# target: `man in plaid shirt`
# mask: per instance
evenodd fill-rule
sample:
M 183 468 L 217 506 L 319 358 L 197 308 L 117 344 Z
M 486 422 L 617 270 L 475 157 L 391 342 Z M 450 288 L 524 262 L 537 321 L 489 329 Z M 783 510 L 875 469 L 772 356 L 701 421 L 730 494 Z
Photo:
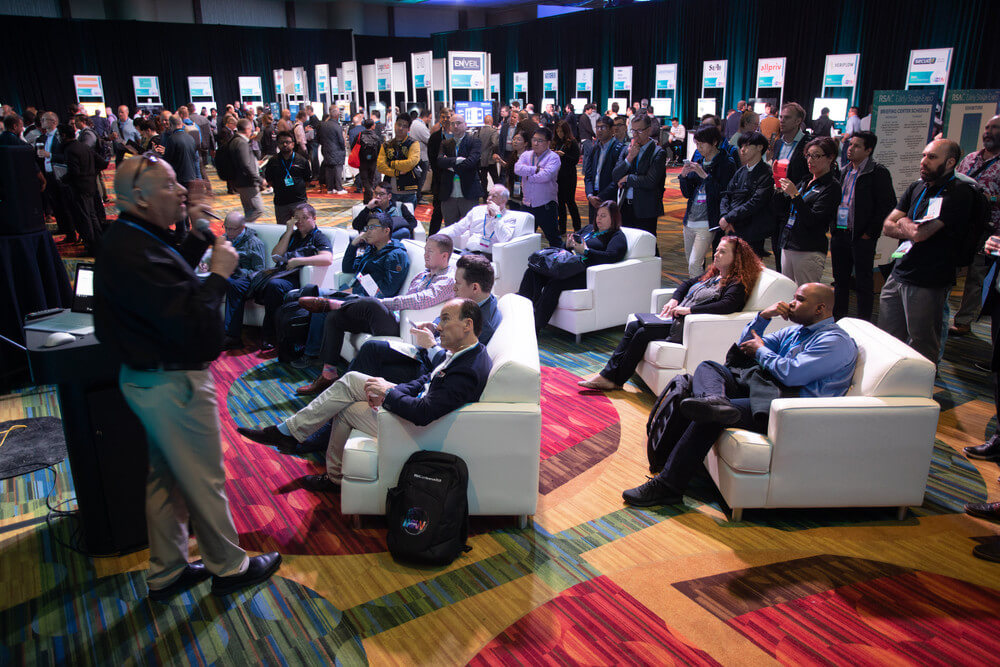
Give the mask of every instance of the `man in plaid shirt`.
M 318 394 L 330 386 L 338 377 L 337 362 L 341 361 L 340 354 L 345 333 L 368 333 L 378 336 L 399 335 L 399 322 L 395 310 L 422 310 L 454 298 L 454 276 L 448 267 L 453 248 L 452 238 L 442 234 L 435 234 L 427 238 L 424 251 L 425 269 L 414 278 L 404 294 L 386 298 L 363 297 L 344 300 L 321 297 L 300 297 L 299 306 L 313 313 L 327 313 L 321 348 L 321 356 L 324 366 L 322 374 L 310 384 L 297 388 L 296 393 L 300 395 Z

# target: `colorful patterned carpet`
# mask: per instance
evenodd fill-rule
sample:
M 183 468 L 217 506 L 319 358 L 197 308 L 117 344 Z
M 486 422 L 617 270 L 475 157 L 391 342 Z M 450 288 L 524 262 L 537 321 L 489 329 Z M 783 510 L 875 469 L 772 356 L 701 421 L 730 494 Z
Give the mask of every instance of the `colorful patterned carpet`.
M 966 460 L 959 451 L 992 431 L 992 392 L 987 376 L 971 366 L 989 353 L 988 328 L 977 322 L 972 336 L 949 340 L 934 396 L 943 406 L 925 503 L 898 522 L 892 509 L 746 511 L 743 522 L 731 522 L 710 480 L 698 479 L 681 505 L 638 510 L 622 506 L 620 492 L 643 481 L 646 470 L 644 428 L 652 397 L 639 380 L 607 396 L 580 394 L 574 382 L 600 368 L 622 333 L 616 329 L 586 335 L 578 346 L 570 335 L 546 329 L 539 340 L 543 373 L 543 429 L 538 513 L 527 530 L 506 518 L 472 519 L 471 551 L 446 568 L 410 568 L 395 563 L 384 550 L 384 520 L 369 516 L 358 530 L 340 512 L 338 498 L 305 492 L 294 480 L 322 467 L 320 455 L 290 456 L 244 441 L 235 434 L 236 426 L 270 424 L 303 405 L 291 389 L 313 375 L 260 358 L 252 348 L 226 354 L 214 365 L 232 510 L 243 546 L 254 551 L 278 549 L 286 558 L 272 582 L 222 601 L 201 585 L 166 606 L 145 600 L 148 551 L 92 560 L 63 546 L 74 539 L 74 520 L 49 515 L 48 507 L 73 508 L 74 488 L 67 463 L 0 483 L 0 665 L 47 664 L 293 665 L 727 664 L 878 664 L 967 665 L 994 664 L 1000 647 L 1000 566 L 973 559 L 971 547 L 996 533 L 994 525 L 961 514 L 963 502 L 998 497 L 997 466 Z M 686 271 L 678 222 L 684 209 L 673 171 L 660 233 L 664 284 L 673 284 Z M 0 399 L 0 420 L 60 414 L 52 387 L 34 387 Z M 355 196 L 339 197 L 309 193 L 324 225 L 346 225 Z M 236 204 L 235 197 L 217 193 L 219 211 Z M 68 265 L 80 260 L 63 247 Z

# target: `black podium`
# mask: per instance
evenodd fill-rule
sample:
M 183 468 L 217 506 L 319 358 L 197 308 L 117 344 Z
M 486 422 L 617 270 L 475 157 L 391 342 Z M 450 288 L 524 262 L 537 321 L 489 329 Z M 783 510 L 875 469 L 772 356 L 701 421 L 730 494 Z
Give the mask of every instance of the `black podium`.
M 118 387 L 119 361 L 114 353 L 91 334 L 59 347 L 48 348 L 42 347 L 50 332 L 26 330 L 25 335 L 32 378 L 35 384 L 57 384 L 69 461 L 75 487 L 85 548 L 92 555 L 113 555 L 142 548 L 147 544 L 145 513 L 145 490 L 148 465 L 147 446 L 144 427 L 128 406 Z

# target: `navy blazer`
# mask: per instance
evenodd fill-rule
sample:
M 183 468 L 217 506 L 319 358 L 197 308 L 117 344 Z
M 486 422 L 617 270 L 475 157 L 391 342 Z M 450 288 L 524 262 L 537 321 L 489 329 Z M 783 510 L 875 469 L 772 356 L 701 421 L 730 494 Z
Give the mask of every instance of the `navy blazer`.
M 616 199 L 617 193 L 617 181 L 612 178 L 612 173 L 624 146 L 618 139 L 612 138 L 608 150 L 601 168 L 599 183 L 601 187 L 599 192 L 594 192 L 594 185 L 597 174 L 597 166 L 600 159 L 601 146 L 599 142 L 595 141 L 584 163 L 583 169 L 585 192 L 588 196 L 592 195 L 596 196 L 603 201 Z
M 462 354 L 451 364 L 431 380 L 428 373 L 413 381 L 393 387 L 386 395 L 383 405 L 386 409 L 418 426 L 424 426 L 457 409 L 468 403 L 478 401 L 484 389 L 492 366 L 492 362 L 484 346 L 479 342 L 474 347 Z M 426 393 L 423 388 L 429 382 Z
M 435 166 L 441 170 L 441 177 L 439 193 L 439 200 L 444 201 L 450 199 L 453 187 L 453 176 L 458 174 L 464 199 L 478 200 L 483 194 L 478 172 L 481 158 L 481 141 L 473 135 L 467 133 L 458 144 L 455 157 L 449 157 L 440 152 L 437 158 Z M 465 157 L 464 161 L 456 164 L 456 157 Z

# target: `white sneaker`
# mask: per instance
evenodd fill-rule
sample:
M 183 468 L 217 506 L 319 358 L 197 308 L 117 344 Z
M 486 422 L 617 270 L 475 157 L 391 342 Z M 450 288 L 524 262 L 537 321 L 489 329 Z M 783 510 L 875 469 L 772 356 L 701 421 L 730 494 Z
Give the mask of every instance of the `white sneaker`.
M 336 190 L 337 194 L 343 195 L 348 194 L 348 191 L 343 189 L 337 191 Z

